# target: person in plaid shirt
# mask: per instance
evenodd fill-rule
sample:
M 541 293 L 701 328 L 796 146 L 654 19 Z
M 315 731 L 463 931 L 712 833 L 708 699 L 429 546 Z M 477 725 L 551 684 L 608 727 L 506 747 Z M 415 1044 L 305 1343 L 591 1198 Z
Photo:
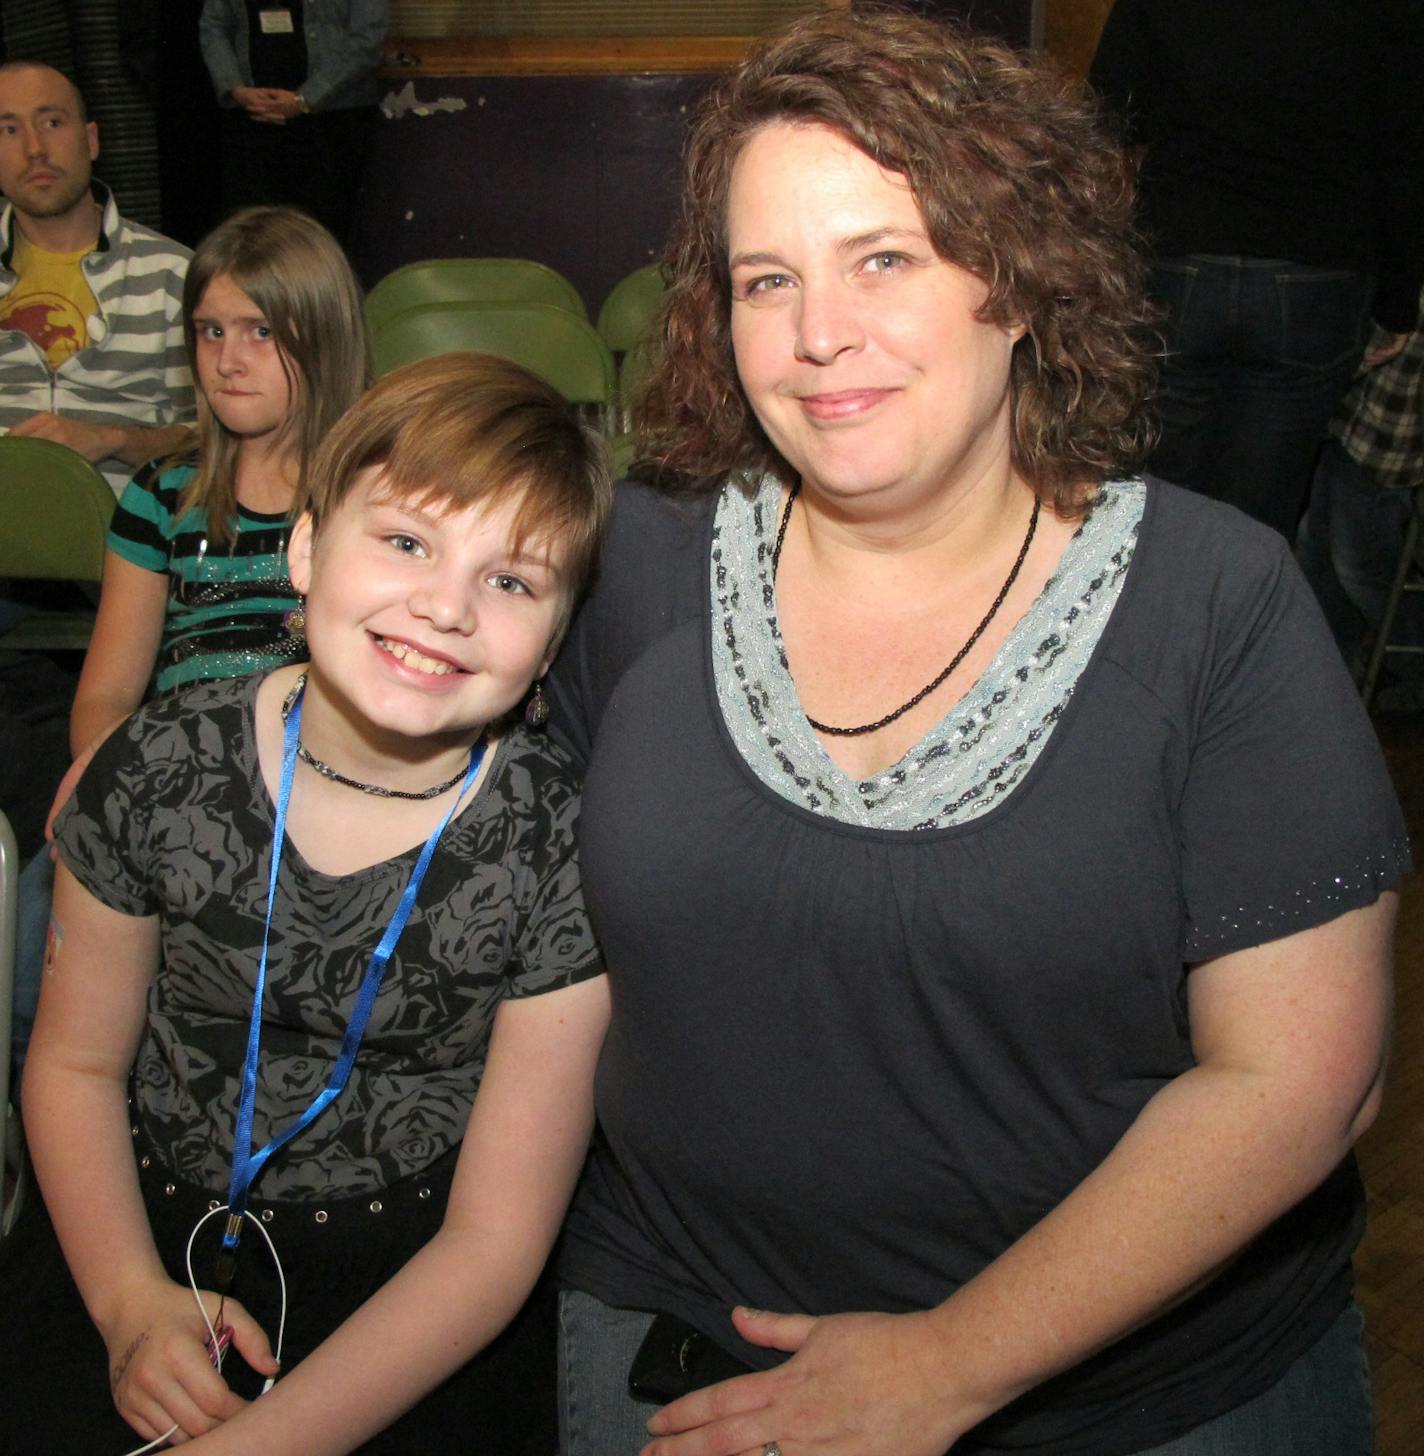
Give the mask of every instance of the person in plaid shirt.
M 1309 511 L 1301 527 L 1297 551 L 1303 569 L 1315 590 L 1347 662 L 1355 664 L 1368 629 L 1379 618 L 1391 584 L 1416 487 L 1424 485 L 1424 325 L 1409 335 L 1401 351 L 1359 377 L 1338 406 L 1316 467 Z M 1424 616 L 1411 612 L 1418 602 L 1406 597 L 1396 631 L 1424 640 Z

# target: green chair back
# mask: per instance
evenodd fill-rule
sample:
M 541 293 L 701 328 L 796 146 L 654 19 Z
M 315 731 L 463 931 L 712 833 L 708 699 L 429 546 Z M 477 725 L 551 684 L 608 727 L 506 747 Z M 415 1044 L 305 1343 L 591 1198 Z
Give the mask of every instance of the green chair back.
M 110 486 L 92 465 L 69 448 L 47 440 L 0 436 L 0 578 L 29 578 L 98 583 L 102 575 L 107 530 L 116 502 Z M 31 613 L 0 635 L 0 646 L 9 649 L 82 651 L 88 644 L 95 616 L 92 607 L 72 610 L 44 610 Z
M 368 326 L 372 334 L 393 316 L 421 304 L 467 302 L 494 304 L 519 303 L 542 303 L 565 310 L 586 321 L 587 311 L 582 298 L 571 282 L 550 267 L 536 261 L 516 258 L 456 258 L 427 260 L 404 265 L 380 280 L 368 294 L 365 305 Z
M 372 331 L 372 350 L 377 375 L 382 375 L 404 363 L 442 353 L 467 350 L 490 353 L 517 362 L 543 378 L 571 402 L 606 409 L 614 397 L 616 378 L 612 357 L 591 325 L 569 312 L 544 304 L 513 304 L 437 303 L 418 305 L 394 316 Z
M 90 463 L 69 448 L 44 439 L 0 437 L 0 577 L 37 578 L 98 582 L 102 575 L 106 533 L 116 504 L 111 487 Z
M 611 291 L 600 308 L 597 323 L 598 334 L 614 354 L 623 354 L 632 351 L 642 339 L 656 317 L 665 290 L 660 265 L 647 265 L 626 276 Z

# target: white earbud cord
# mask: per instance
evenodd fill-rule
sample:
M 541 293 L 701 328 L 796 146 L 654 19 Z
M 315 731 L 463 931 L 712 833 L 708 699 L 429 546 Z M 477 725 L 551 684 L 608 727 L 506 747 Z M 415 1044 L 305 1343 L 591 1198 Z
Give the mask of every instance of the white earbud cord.
M 194 1243 L 200 1230 L 210 1219 L 228 1213 L 228 1206 L 224 1204 L 208 1211 L 193 1228 L 186 1247 L 185 1259 L 190 1287 L 209 1336 L 212 1362 L 217 1370 L 221 1371 L 227 1347 L 220 1343 L 218 1332 L 201 1299 L 192 1263 Z M 274 1355 L 280 1364 L 287 1309 L 287 1293 L 283 1268 L 267 1229 L 253 1214 L 245 1211 L 245 1218 L 253 1223 L 266 1242 L 277 1274 L 280 1291 L 280 1311 Z M 143 1456 L 165 1445 L 179 1429 L 176 1423 L 163 1434 L 128 1452 L 124 1456 Z M 263 1386 L 263 1394 L 273 1386 L 276 1377 L 268 1377 Z

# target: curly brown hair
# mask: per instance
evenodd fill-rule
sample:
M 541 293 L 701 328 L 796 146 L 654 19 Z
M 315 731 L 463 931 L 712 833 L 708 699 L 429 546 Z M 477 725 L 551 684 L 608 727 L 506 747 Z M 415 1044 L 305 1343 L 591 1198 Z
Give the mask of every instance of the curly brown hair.
M 885 168 L 908 179 L 937 253 L 988 285 L 981 321 L 1027 327 L 1012 360 L 1014 465 L 1044 499 L 1068 516 L 1079 514 L 1097 483 L 1140 459 L 1151 439 L 1143 404 L 1152 384 L 1151 313 L 1144 296 L 1144 268 L 1132 234 L 1132 186 L 1121 150 L 1099 123 L 1095 107 L 1079 84 L 994 43 L 899 12 L 827 11 L 805 18 L 762 42 L 742 65 L 717 81 L 699 106 L 685 154 L 682 216 L 669 243 L 660 337 L 636 415 L 651 461 L 664 474 L 714 477 L 738 469 L 787 475 L 788 468 L 761 428 L 738 382 L 731 337 L 726 208 L 732 169 L 747 140 L 767 125 L 782 121 L 829 126 Z

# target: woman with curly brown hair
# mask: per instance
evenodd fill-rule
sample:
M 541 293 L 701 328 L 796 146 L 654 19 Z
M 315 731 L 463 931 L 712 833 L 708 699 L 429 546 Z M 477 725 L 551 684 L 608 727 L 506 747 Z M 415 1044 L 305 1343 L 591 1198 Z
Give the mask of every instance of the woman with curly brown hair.
M 562 1263 L 566 1456 L 937 1456 L 954 1452 L 1352 1454 L 1369 1450 L 1369 1400 L 1348 1268 L 1362 1206 L 1348 1148 L 1377 1108 L 1388 1010 L 1392 889 L 1409 863 L 1401 821 L 1367 722 L 1282 539 L 1216 504 L 1128 473 L 1145 443 L 1146 316 L 1121 163 L 1074 90 L 1001 49 L 908 17 L 832 12 L 775 36 L 709 93 L 689 140 L 684 217 L 670 253 L 661 353 L 643 415 L 659 487 L 623 486 L 601 580 L 554 671 L 552 722 L 587 768 L 581 849 L 587 895 L 609 968 L 615 1014 L 597 1078 L 602 1131 L 567 1227 Z

